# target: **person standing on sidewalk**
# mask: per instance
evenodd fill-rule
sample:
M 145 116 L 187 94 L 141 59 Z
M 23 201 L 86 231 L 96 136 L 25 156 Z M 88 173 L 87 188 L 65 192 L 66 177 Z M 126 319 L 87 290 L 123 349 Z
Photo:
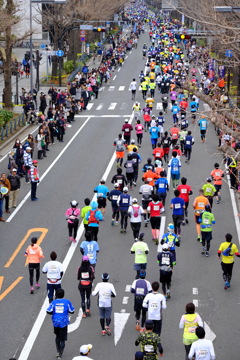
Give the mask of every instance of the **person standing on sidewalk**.
M 30 294 L 34 294 L 33 280 L 34 274 L 34 268 L 36 271 L 36 282 L 35 286 L 36 288 L 40 288 L 39 280 L 40 276 L 40 262 L 41 258 L 45 258 L 44 257 L 41 247 L 37 244 L 37 237 L 32 237 L 31 240 L 31 245 L 29 245 L 25 252 L 25 255 L 27 258 L 29 268 L 30 282 Z
M 226 291 L 229 287 L 230 289 L 230 284 L 232 276 L 232 272 L 234 263 L 234 255 L 235 255 L 240 258 L 240 255 L 238 249 L 236 245 L 232 243 L 232 235 L 228 233 L 228 234 L 225 235 L 225 239 L 226 241 L 220 244 L 220 246 L 218 250 L 218 257 L 220 261 L 221 259 L 221 264 L 223 275 L 223 279 L 225 283 L 224 288 Z
M 8 179 L 10 183 L 11 189 L 9 193 L 9 208 L 16 208 L 17 204 L 17 201 L 19 190 L 21 186 L 20 178 L 17 174 L 17 169 L 13 168 L 10 175 L 9 174 Z
M 100 315 L 100 323 L 102 330 L 102 335 L 105 336 L 106 334 L 110 336 L 111 335 L 111 331 L 109 327 L 111 320 L 112 306 L 112 302 L 111 298 L 117 297 L 116 296 L 116 292 L 114 287 L 113 284 L 112 284 L 108 282 L 109 278 L 109 274 L 107 273 L 103 273 L 102 276 L 102 282 L 97 284 L 92 294 L 94 296 L 98 295 L 98 304 Z M 106 322 L 106 327 L 105 324 L 105 320 Z
M 74 314 L 75 310 L 72 304 L 69 299 L 64 299 L 64 295 L 65 293 L 63 289 L 58 289 L 56 293 L 56 300 L 53 301 L 46 310 L 47 314 L 52 315 L 52 321 L 54 329 L 54 333 L 56 336 L 56 341 L 55 339 L 56 344 L 57 352 L 56 356 L 57 360 L 60 360 L 65 347 L 65 341 L 67 341 L 67 335 L 69 320 L 68 314 Z
M 11 189 L 11 185 L 9 179 L 7 178 L 5 173 L 2 173 L 0 179 L 0 185 L 4 188 L 8 190 L 5 194 L 4 192 L 5 208 L 6 213 L 10 213 L 9 208 L 9 193 Z
M 50 304 L 53 300 L 54 294 L 54 291 L 56 296 L 56 291 L 61 288 L 61 283 L 64 272 L 62 264 L 60 262 L 56 261 L 57 257 L 57 255 L 55 251 L 50 252 L 50 257 L 51 261 L 49 261 L 43 266 L 42 270 L 43 274 L 47 274 L 47 289 L 49 301 Z
M 31 199 L 32 201 L 36 201 L 39 199 L 36 197 L 37 185 L 39 182 L 40 181 L 38 167 L 38 162 L 37 160 L 33 160 L 32 165 L 29 171 L 30 175 L 29 177 L 31 182 Z
M 32 165 L 32 159 L 31 152 L 32 150 L 30 146 L 27 146 L 25 151 L 24 152 L 23 156 L 25 171 L 25 180 L 28 185 L 29 182 L 29 176 L 28 171 Z

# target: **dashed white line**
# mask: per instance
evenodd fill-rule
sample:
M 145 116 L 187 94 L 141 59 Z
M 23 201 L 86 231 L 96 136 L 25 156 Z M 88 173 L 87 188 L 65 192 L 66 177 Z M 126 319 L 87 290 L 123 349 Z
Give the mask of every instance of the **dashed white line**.
M 125 292 L 130 292 L 131 290 L 131 285 L 126 285 Z
M 198 295 L 198 288 L 194 288 L 192 289 L 193 295 Z
M 108 90 L 109 91 L 114 91 L 115 87 L 116 86 L 110 86 Z
M 101 110 L 103 107 L 103 103 L 102 103 L 98 105 L 96 109 L 97 110 Z
M 121 68 L 120 66 L 118 69 L 118 73 L 121 69 Z
M 87 105 L 87 109 L 90 110 L 91 110 L 92 106 L 93 108 L 94 103 L 90 103 Z
M 119 312 L 124 313 L 126 312 L 126 309 L 120 309 L 122 310 Z
M 122 305 L 123 304 L 127 304 L 128 302 L 129 297 L 123 297 Z
M 113 81 L 116 79 L 117 75 L 116 74 L 113 78 Z
M 119 86 L 118 92 L 119 91 L 124 91 L 125 87 L 126 86 Z
M 111 103 L 108 109 L 109 110 L 114 110 L 117 104 L 118 103 Z
M 197 299 L 193 299 L 193 303 L 195 306 L 196 307 L 200 306 L 199 305 L 199 301 Z

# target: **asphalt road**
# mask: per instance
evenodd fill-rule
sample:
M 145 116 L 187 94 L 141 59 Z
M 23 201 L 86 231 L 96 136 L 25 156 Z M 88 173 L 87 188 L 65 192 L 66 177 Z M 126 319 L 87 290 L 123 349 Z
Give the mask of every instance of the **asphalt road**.
M 8 359 L 14 355 L 21 360 L 54 359 L 56 352 L 51 317 L 47 315 L 36 339 L 27 358 L 27 349 L 19 356 L 46 297 L 45 276 L 41 275 L 42 288 L 33 295 L 29 295 L 28 269 L 24 265 L 25 260 L 23 255 L 32 235 L 26 241 L 9 267 L 4 267 L 29 229 L 37 229 L 33 234 L 40 235 L 41 228 L 48 231 L 41 245 L 45 255 L 43 262 L 47 261 L 52 250 L 57 251 L 59 261 L 63 261 L 68 252 L 69 265 L 61 285 L 77 310 L 71 318 L 71 324 L 75 323 L 80 307 L 80 296 L 78 291 L 77 270 L 81 260 L 78 244 L 70 246 L 64 214 L 71 200 L 77 199 L 81 208 L 85 197 L 92 197 L 94 187 L 98 184 L 106 169 L 110 170 L 106 184 L 112 189 L 110 181 L 116 170 L 115 162 L 111 169 L 109 164 L 114 153 L 113 140 L 117 137 L 125 118 L 130 118 L 133 103 L 128 88 L 133 77 L 137 78 L 144 65 L 141 54 L 143 43 L 148 41 L 148 37 L 145 33 L 140 39 L 138 48 L 129 54 L 122 69 L 114 73 L 110 83 L 93 103 L 91 109 L 76 117 L 76 122 L 67 131 L 63 144 L 57 143 L 51 147 L 47 158 L 40 163 L 40 175 L 45 173 L 49 166 L 53 165 L 38 187 L 39 202 L 31 202 L 27 196 L 30 187 L 24 184 L 21 198 L 25 201 L 8 223 L 0 224 L 1 237 L 0 252 L 1 276 L 4 276 L 0 296 L 18 277 L 23 277 L 19 282 L 1 301 L 1 326 L 0 331 L 1 359 Z M 184 350 L 182 342 L 182 330 L 178 329 L 178 324 L 187 302 L 195 301 L 197 310 L 216 335 L 214 345 L 218 359 L 227 359 L 231 353 L 231 359 L 237 360 L 239 351 L 237 344 L 240 327 L 237 315 L 240 293 L 238 284 L 239 264 L 236 259 L 231 289 L 224 292 L 220 266 L 217 256 L 217 249 L 227 232 L 232 233 L 238 245 L 237 234 L 228 185 L 224 182 L 221 205 L 214 203 L 213 210 L 216 218 L 209 258 L 202 257 L 200 244 L 196 242 L 196 234 L 191 205 L 200 188 L 210 173 L 216 160 L 222 164 L 222 155 L 217 152 L 217 140 L 214 130 L 210 125 L 205 145 L 201 143 L 198 126 L 190 125 L 195 139 L 195 143 L 190 164 L 185 164 L 183 159 L 182 175 L 186 176 L 194 191 L 190 203 L 189 215 L 190 223 L 182 229 L 182 245 L 177 251 L 177 264 L 174 269 L 171 299 L 167 304 L 163 317 L 162 343 L 166 360 L 175 360 L 184 359 Z M 82 319 L 79 326 L 69 334 L 63 359 L 70 359 L 79 354 L 79 346 L 86 343 L 93 343 L 91 358 L 102 360 L 114 357 L 120 360 L 131 359 L 137 349 L 134 344 L 137 335 L 133 307 L 133 296 L 127 291 L 135 276 L 133 269 L 134 256 L 129 252 L 133 241 L 132 232 L 128 226 L 127 234 L 120 234 L 119 227 L 111 227 L 111 209 L 108 203 L 105 221 L 100 224 L 99 237 L 100 250 L 96 272 L 95 284 L 100 280 L 102 272 L 109 272 L 111 281 L 116 288 L 117 296 L 113 301 L 113 310 L 115 318 L 112 323 L 113 335 L 102 339 L 96 298 L 92 298 L 92 316 L 86 319 Z M 147 275 L 147 279 L 152 282 L 159 279 L 158 265 L 156 261 L 157 247 L 151 240 L 151 229 L 142 227 L 150 248 Z M 139 150 L 144 164 L 151 153 L 149 134 L 144 133 L 143 147 Z M 166 201 L 166 224 L 171 221 L 171 212 L 169 202 L 173 194 L 172 188 Z M 140 200 L 139 189 L 142 182 L 140 177 L 136 186 L 131 194 Z M 171 113 L 167 112 L 165 130 L 169 129 L 172 125 Z M 161 101 L 158 93 L 155 98 L 155 114 L 157 115 L 156 105 Z M 136 99 L 144 105 L 140 91 Z M 52 164 L 57 155 L 59 160 Z M 124 90 L 118 90 L 124 85 Z M 200 109 L 204 111 L 202 104 Z

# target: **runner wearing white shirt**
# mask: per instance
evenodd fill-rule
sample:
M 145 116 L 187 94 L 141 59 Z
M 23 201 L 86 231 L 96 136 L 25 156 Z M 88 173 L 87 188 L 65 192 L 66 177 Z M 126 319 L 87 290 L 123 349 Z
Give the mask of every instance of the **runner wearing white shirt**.
M 154 327 L 153 332 L 157 333 L 160 337 L 162 325 L 162 309 L 166 309 L 167 308 L 165 296 L 159 293 L 158 291 L 159 287 L 159 283 L 157 282 L 153 282 L 152 284 L 152 288 L 153 292 L 146 295 L 146 296 L 143 301 L 143 307 L 147 308 L 148 310 L 148 320 L 152 320 L 154 324 Z
M 135 197 L 132 201 L 132 205 L 128 207 L 128 214 L 130 217 L 130 222 L 133 233 L 133 236 L 136 242 L 138 240 L 140 229 L 141 229 L 141 225 L 142 217 L 144 217 L 145 213 L 142 207 L 143 206 L 141 206 L 137 204 L 137 200 Z
M 57 256 L 56 252 L 52 251 L 50 255 L 50 257 L 51 261 L 47 262 L 43 267 L 42 272 L 47 275 L 47 289 L 49 301 L 50 304 L 53 300 L 54 293 L 57 289 L 61 288 L 61 283 L 62 277 L 64 272 L 62 264 L 60 262 L 56 261 L 57 257 Z
M 92 293 L 93 297 L 94 296 L 98 295 L 98 303 L 100 314 L 100 322 L 102 330 L 102 334 L 104 337 L 107 333 L 107 335 L 111 335 L 111 332 L 109 326 L 111 322 L 112 303 L 112 299 L 111 298 L 116 296 L 116 292 L 114 287 L 112 283 L 108 283 L 109 278 L 109 274 L 107 273 L 103 273 L 102 276 L 102 283 L 98 283 L 95 288 L 95 289 Z M 106 327 L 105 324 L 105 318 L 106 320 Z
M 195 331 L 196 334 L 199 340 L 196 341 L 192 343 L 190 351 L 188 357 L 188 359 L 192 360 L 194 356 L 194 360 L 213 360 L 216 358 L 212 341 L 205 339 L 205 331 L 203 327 L 199 326 L 198 326 Z
M 135 79 L 135 77 L 132 82 L 130 84 L 129 90 L 131 90 L 132 94 L 132 100 L 135 100 L 136 91 L 137 87 L 137 83 Z

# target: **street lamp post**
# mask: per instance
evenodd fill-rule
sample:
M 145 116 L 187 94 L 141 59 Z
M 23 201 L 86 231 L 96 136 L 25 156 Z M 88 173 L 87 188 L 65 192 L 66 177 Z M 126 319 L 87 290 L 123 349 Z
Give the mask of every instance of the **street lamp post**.
M 32 33 L 33 33 L 32 24 L 32 3 L 39 4 L 65 4 L 66 2 L 66 0 L 30 0 L 30 90 L 31 96 L 33 93 L 33 58 L 32 60 L 33 52 Z

